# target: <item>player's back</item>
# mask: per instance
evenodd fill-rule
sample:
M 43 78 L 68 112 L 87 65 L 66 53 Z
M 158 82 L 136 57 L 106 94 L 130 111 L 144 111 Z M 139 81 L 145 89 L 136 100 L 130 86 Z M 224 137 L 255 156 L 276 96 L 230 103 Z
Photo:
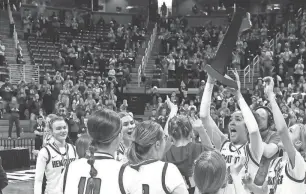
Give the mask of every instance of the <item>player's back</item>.
M 145 162 L 139 166 L 130 166 L 135 169 L 140 173 L 138 174 L 140 174 L 143 186 L 143 194 L 166 194 L 171 193 L 176 189 L 179 187 L 187 191 L 187 189 L 183 178 L 177 167 L 173 164 L 155 160 L 150 160 Z
M 95 156 L 94 166 L 97 171 L 97 176 L 93 179 L 95 184 L 93 193 L 101 193 L 123 194 L 124 192 L 127 194 L 142 194 L 142 185 L 139 177 L 139 173 L 127 166 L 126 167 L 109 155 L 107 154 L 99 154 Z M 87 159 L 83 158 L 71 163 L 69 167 L 64 179 L 64 193 L 66 194 L 77 193 L 82 194 L 86 192 L 86 189 L 89 189 L 88 185 L 88 181 L 91 176 L 90 175 L 91 166 L 87 163 Z

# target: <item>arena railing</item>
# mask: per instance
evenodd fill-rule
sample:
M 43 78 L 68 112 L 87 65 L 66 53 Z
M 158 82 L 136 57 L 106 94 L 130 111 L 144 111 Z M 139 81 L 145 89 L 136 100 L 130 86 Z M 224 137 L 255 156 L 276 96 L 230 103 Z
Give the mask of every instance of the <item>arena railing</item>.
M 34 138 L 23 138 L 21 139 L 0 139 L 0 145 L 1 149 L 8 150 L 20 148 L 24 148 L 29 149 L 30 160 L 31 162 L 35 162 L 36 160 L 36 156 L 33 152 L 35 149 L 35 142 Z
M 157 22 L 154 27 L 153 31 L 150 37 L 147 48 L 145 49 L 145 53 L 143 57 L 140 65 L 138 69 L 138 87 L 140 87 L 141 81 L 142 76 L 145 76 L 145 69 L 151 54 L 152 49 L 156 38 L 157 30 Z

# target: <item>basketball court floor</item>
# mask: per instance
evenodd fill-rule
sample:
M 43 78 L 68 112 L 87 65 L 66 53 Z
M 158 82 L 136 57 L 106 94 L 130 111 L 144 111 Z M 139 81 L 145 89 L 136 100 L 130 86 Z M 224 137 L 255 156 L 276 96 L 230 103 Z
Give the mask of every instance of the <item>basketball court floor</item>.
M 31 169 L 29 170 L 21 170 L 17 171 L 7 172 L 7 176 L 9 181 L 9 184 L 3 191 L 4 194 L 33 194 L 34 192 L 34 185 L 35 169 Z

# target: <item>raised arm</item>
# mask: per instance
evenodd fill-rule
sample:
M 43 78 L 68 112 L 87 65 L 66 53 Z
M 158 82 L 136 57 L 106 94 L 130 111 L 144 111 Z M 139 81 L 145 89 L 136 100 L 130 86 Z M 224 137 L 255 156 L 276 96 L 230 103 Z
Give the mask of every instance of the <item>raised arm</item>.
M 267 95 L 271 105 L 274 120 L 278 122 L 275 122 L 275 127 L 277 130 L 281 140 L 290 160 L 291 164 L 293 165 L 295 164 L 295 160 L 296 150 L 291 140 L 286 122 L 280 109 L 276 101 L 274 91 L 273 93 L 274 83 L 273 78 L 267 76 L 264 80 L 266 85 L 265 90 L 266 95 Z
M 258 161 L 261 159 L 263 152 L 264 148 L 259 130 L 259 128 L 256 120 L 252 112 L 242 96 L 240 88 L 241 88 L 240 80 L 239 79 L 239 75 L 237 71 L 234 71 L 234 75 L 235 75 L 238 87 L 237 94 L 237 101 L 244 119 L 249 135 L 250 141 L 250 150 L 252 154 Z
M 214 145 L 218 150 L 220 150 L 223 143 L 223 142 L 227 140 L 227 138 L 220 130 L 212 118 L 211 119 L 210 112 L 211 98 L 214 85 L 214 83 L 213 79 L 209 76 L 207 82 L 205 86 L 204 93 L 203 92 L 200 108 L 200 113 L 199 111 L 200 117 L 206 129 L 207 129 L 207 133 L 210 139 Z
M 172 119 L 175 115 L 176 117 L 177 111 L 178 113 L 178 109 L 177 105 L 173 104 L 170 100 L 168 96 L 167 97 L 166 102 L 169 108 L 170 108 L 170 112 L 164 128 L 164 131 L 167 136 L 168 134 L 168 124 L 171 118 Z

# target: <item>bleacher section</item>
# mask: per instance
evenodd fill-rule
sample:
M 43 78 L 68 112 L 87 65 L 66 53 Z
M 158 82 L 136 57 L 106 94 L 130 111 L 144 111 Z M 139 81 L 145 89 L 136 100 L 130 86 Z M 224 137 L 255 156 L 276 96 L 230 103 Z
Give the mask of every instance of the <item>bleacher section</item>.
M 40 67 L 40 76 L 44 76 L 48 72 L 51 76 L 55 75 L 55 70 L 53 66 L 54 61 L 58 55 L 62 43 L 67 43 L 67 40 L 73 40 L 77 44 L 81 43 L 83 45 L 96 45 L 98 37 L 102 37 L 103 42 L 101 44 L 103 47 L 99 49 L 95 49 L 94 56 L 95 60 L 99 57 L 99 53 L 103 52 L 104 55 L 107 60 L 107 62 L 114 53 L 117 57 L 121 51 L 120 49 L 109 49 L 109 43 L 107 40 L 107 35 L 110 28 L 111 27 L 107 24 L 98 26 L 94 27 L 94 29 L 85 31 L 81 33 L 74 37 L 70 35 L 69 29 L 63 26 L 61 27 L 60 36 L 60 41 L 55 43 L 50 40 L 51 39 L 41 37 L 37 38 L 34 34 L 30 36 L 28 42 L 28 46 L 33 63 Z M 98 65 L 92 64 L 88 64 L 86 68 L 83 65 L 82 70 L 86 73 L 86 77 L 88 80 L 92 76 L 98 76 L 102 74 L 100 74 Z M 73 70 L 69 69 L 67 62 L 65 65 L 65 72 L 69 75 L 73 76 Z M 117 73 L 116 77 L 120 77 L 122 75 L 118 72 L 118 68 L 115 67 Z M 109 68 L 106 66 L 106 70 L 108 73 Z

